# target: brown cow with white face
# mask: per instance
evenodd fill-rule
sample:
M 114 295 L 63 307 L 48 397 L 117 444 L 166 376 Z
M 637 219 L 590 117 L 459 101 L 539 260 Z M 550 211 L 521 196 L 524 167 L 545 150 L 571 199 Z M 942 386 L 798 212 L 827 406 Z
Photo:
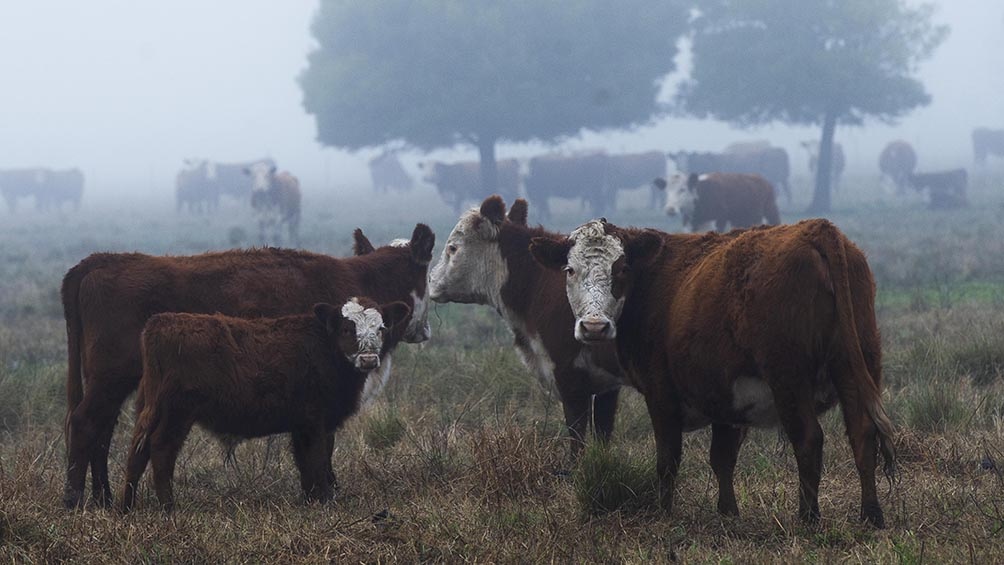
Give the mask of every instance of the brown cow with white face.
M 763 222 L 773 225 L 781 223 L 773 187 L 761 176 L 754 174 L 720 173 L 684 175 L 677 173 L 665 179 L 657 177 L 653 182 L 653 186 L 664 191 L 666 195 L 665 212 L 671 216 L 680 215 L 684 226 L 694 231 L 702 231 L 713 221 L 716 230 L 723 231 L 729 224 L 734 228 L 752 227 Z
M 252 179 L 251 203 L 259 228 L 259 240 L 262 245 L 280 245 L 282 241 L 282 228 L 284 224 L 287 228 L 292 246 L 299 247 L 299 226 L 301 218 L 301 195 L 299 179 L 287 171 L 278 172 L 274 164 L 259 162 L 248 167 L 245 171 Z
M 448 239 L 440 260 L 430 273 L 430 295 L 433 301 L 490 305 L 502 316 L 514 334 L 516 349 L 525 365 L 537 376 L 546 388 L 555 387 L 561 397 L 574 455 L 580 449 L 590 421 L 600 439 L 607 439 L 612 431 L 620 383 L 620 373 L 612 344 L 588 349 L 576 341 L 567 329 L 574 319 L 564 295 L 563 276 L 540 267 L 531 256 L 528 248 L 532 237 L 563 237 L 558 234 L 527 225 L 528 204 L 520 198 L 515 201 L 507 217 L 503 200 L 498 195 L 486 198 L 479 209 L 473 209 L 463 214 Z
M 315 305 L 311 314 L 274 318 L 240 319 L 217 314 L 161 313 L 148 320 L 142 335 L 143 373 L 137 398 L 137 420 L 130 449 L 121 509 L 127 513 L 134 504 L 137 487 L 148 462 L 152 459 L 157 496 L 164 510 L 173 510 L 173 475 L 176 459 L 193 424 L 197 423 L 211 432 L 245 439 L 289 432 L 305 500 L 326 502 L 334 496 L 330 472 L 332 445 L 326 438 L 358 410 L 365 382 L 397 342 L 390 329 L 408 315 L 409 307 L 400 301 L 381 306 L 369 299 L 354 297 L 339 306 L 323 303 Z
M 810 523 L 819 519 L 818 489 L 822 468 L 823 433 L 816 416 L 839 401 L 860 478 L 862 492 L 861 517 L 879 528 L 885 523 L 875 487 L 876 447 L 881 446 L 888 476 L 894 472 L 893 428 L 881 404 L 881 349 L 874 308 L 875 285 L 863 254 L 827 220 L 807 220 L 797 224 L 705 235 L 672 235 L 652 230 L 623 229 L 597 219 L 578 228 L 566 239 L 534 238 L 531 250 L 539 262 L 566 273 L 566 294 L 575 316 L 574 335 L 585 344 L 615 342 L 626 380 L 644 394 L 655 433 L 662 506 L 670 510 L 684 432 L 712 425 L 711 464 L 719 482 L 719 512 L 738 515 L 733 485 L 733 471 L 746 426 L 782 426 L 794 448 L 800 478 L 799 515 Z
M 356 237 L 357 253 L 364 244 L 367 253 L 343 259 L 308 252 L 274 248 L 226 251 L 190 256 L 152 256 L 136 253 L 97 253 L 86 258 L 68 271 L 63 280 L 62 297 L 68 337 L 68 353 L 66 441 L 68 463 L 64 502 L 69 508 L 83 504 L 87 468 L 91 468 L 95 502 L 106 506 L 112 502 L 107 470 L 108 452 L 121 405 L 138 384 L 142 370 L 139 351 L 141 330 L 150 316 L 162 312 L 220 313 L 243 318 L 286 315 L 305 312 L 316 302 L 343 303 L 351 296 L 367 296 L 382 303 L 404 300 L 413 310 L 408 322 L 399 326 L 404 342 L 419 343 L 430 337 L 426 306 L 428 273 L 435 237 L 427 225 L 417 223 L 409 241 L 374 249 L 360 232 Z M 377 371 L 388 371 L 391 364 L 385 361 Z

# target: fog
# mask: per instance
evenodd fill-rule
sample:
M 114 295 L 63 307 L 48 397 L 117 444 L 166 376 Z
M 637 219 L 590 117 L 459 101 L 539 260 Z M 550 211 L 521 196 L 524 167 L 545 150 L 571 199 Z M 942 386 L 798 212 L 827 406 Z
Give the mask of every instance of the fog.
M 27 166 L 80 167 L 86 172 L 88 189 L 140 194 L 169 191 L 183 158 L 197 156 L 225 162 L 268 155 L 301 177 L 305 190 L 338 190 L 369 185 L 365 162 L 373 152 L 350 153 L 322 147 L 315 141 L 314 119 L 303 111 L 297 79 L 312 45 L 309 26 L 317 0 L 236 0 L 153 2 L 94 0 L 86 2 L 37 0 L 5 3 L 0 8 L 0 64 L 4 77 L 0 98 L 0 169 Z M 862 127 L 837 129 L 837 140 L 843 142 L 851 169 L 874 172 L 878 152 L 887 141 L 898 137 L 912 142 L 925 169 L 973 164 L 969 134 L 974 126 L 1004 127 L 1004 7 L 999 0 L 940 0 L 934 21 L 951 26 L 949 38 L 921 68 L 919 75 L 934 100 L 892 126 L 871 122 Z M 818 129 L 772 126 L 743 131 L 712 121 L 666 119 L 633 132 L 587 133 L 566 143 L 572 148 L 603 147 L 612 152 L 655 149 L 718 149 L 735 140 L 764 138 L 789 149 L 796 175 L 804 173 L 805 155 L 796 142 L 819 137 Z M 501 145 L 498 156 L 530 153 L 538 147 Z M 471 158 L 477 154 L 472 150 L 441 156 Z M 686 55 L 678 61 L 686 68 Z

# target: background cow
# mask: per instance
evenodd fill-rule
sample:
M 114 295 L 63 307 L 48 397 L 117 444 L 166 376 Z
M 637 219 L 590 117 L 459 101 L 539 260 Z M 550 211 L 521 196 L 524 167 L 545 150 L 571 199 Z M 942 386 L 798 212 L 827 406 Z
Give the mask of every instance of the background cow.
M 903 194 L 909 186 L 908 179 L 915 169 L 917 164 L 917 157 L 915 151 L 908 142 L 901 140 L 895 140 L 887 144 L 882 151 L 879 158 L 879 166 L 882 176 L 890 180 L 896 188 L 897 194 Z
M 278 318 L 239 319 L 218 314 L 162 313 L 150 318 L 142 334 L 143 374 L 136 403 L 138 417 L 129 454 L 121 509 L 127 513 L 133 506 L 139 481 L 150 459 L 153 463 L 155 487 L 160 504 L 167 510 L 174 509 L 173 478 L 176 459 L 193 424 L 228 437 L 251 438 L 291 432 L 293 451 L 305 500 L 326 502 L 333 497 L 334 477 L 329 471 L 333 445 L 326 439 L 358 410 L 367 375 L 379 367 L 381 358 L 397 344 L 389 330 L 408 315 L 408 307 L 400 301 L 378 307 L 371 299 L 353 297 L 340 307 L 324 303 L 315 305 L 311 314 Z
M 965 206 L 967 202 L 968 175 L 965 169 L 961 169 L 924 173 L 911 173 L 907 178 L 908 185 L 919 192 L 927 189 L 929 198 L 929 208 L 934 209 L 951 209 Z
M 975 128 L 972 133 L 972 139 L 975 163 L 980 166 L 985 165 L 988 155 L 994 155 L 1000 157 L 1004 157 L 1004 130 L 997 130 L 985 128 Z
M 749 227 L 764 222 L 773 225 L 780 224 L 780 219 L 773 187 L 759 175 L 726 173 L 698 174 L 692 173 L 688 175 L 677 173 L 667 179 L 656 178 L 652 185 L 666 192 L 665 212 L 670 216 L 681 215 L 685 227 L 689 226 L 692 231 L 702 231 L 708 223 L 713 222 L 716 230 L 723 231 L 728 224 L 735 228 Z
M 782 147 L 763 147 L 759 144 L 745 145 L 734 152 L 719 153 L 703 152 L 680 152 L 667 154 L 675 162 L 679 172 L 700 174 L 717 172 L 758 174 L 767 180 L 774 187 L 783 191 L 790 203 L 791 193 L 789 182 L 790 166 L 788 154 Z
M 252 180 L 251 204 L 256 216 L 259 230 L 259 240 L 262 245 L 280 245 L 282 241 L 282 232 L 283 224 L 287 227 L 291 244 L 295 247 L 299 247 L 299 226 L 301 218 L 301 193 L 298 179 L 287 171 L 276 172 L 276 166 L 263 163 L 257 163 L 245 170 Z
M 209 177 L 209 161 L 202 159 L 186 159 L 184 168 L 177 173 L 175 181 L 176 211 L 180 212 L 186 208 L 191 213 L 215 212 L 219 206 L 220 194 L 219 184 Z
M 61 293 L 68 339 L 66 446 L 68 463 L 64 502 L 69 508 L 82 504 L 87 468 L 91 468 L 95 502 L 104 505 L 112 503 L 107 464 L 109 447 L 122 402 L 136 387 L 141 374 L 140 333 L 149 316 L 161 312 L 219 313 L 242 317 L 280 316 L 307 311 L 315 302 L 343 303 L 351 296 L 368 296 L 380 302 L 404 301 L 412 306 L 412 315 L 401 331 L 403 341 L 416 343 L 428 340 L 427 279 L 435 237 L 427 225 L 417 224 L 408 243 L 381 247 L 360 256 L 341 259 L 301 251 L 267 248 L 195 255 L 158 257 L 135 253 L 100 253 L 91 255 L 69 270 L 63 280 Z M 384 363 L 382 368 L 389 371 L 390 363 Z
M 368 166 L 374 191 L 380 194 L 385 194 L 392 190 L 408 191 L 413 188 L 414 182 L 410 175 L 406 172 L 399 159 L 397 151 L 385 150 L 368 162 Z
M 799 516 L 810 523 L 819 521 L 818 490 L 822 470 L 823 432 L 816 416 L 839 401 L 862 489 L 861 518 L 880 528 L 885 524 L 875 484 L 876 452 L 881 447 L 888 477 L 894 473 L 893 428 L 881 402 L 881 349 L 874 308 L 875 284 L 863 254 L 827 220 L 806 220 L 798 224 L 703 235 L 672 235 L 650 230 L 622 229 L 597 219 L 578 228 L 567 239 L 535 238 L 530 249 L 541 263 L 567 273 L 566 295 L 577 321 L 570 329 L 583 344 L 615 342 L 626 380 L 644 394 L 655 433 L 661 504 L 668 512 L 672 507 L 674 484 L 681 457 L 682 432 L 712 425 L 711 464 L 719 484 L 718 510 L 725 514 L 739 514 L 733 486 L 734 469 L 746 426 L 782 426 L 794 448 L 799 474 Z
M 845 155 L 840 143 L 834 141 L 832 145 L 831 162 L 831 187 L 834 191 L 839 190 L 840 182 L 845 166 Z M 809 155 L 808 167 L 813 179 L 816 177 L 820 150 L 820 142 L 817 140 L 810 140 L 801 142 L 802 147 L 806 149 Z
M 84 174 L 78 169 L 53 170 L 46 168 L 24 168 L 0 171 L 0 191 L 10 211 L 15 212 L 20 199 L 33 197 L 35 201 L 35 209 L 39 211 L 60 210 L 64 201 L 73 204 L 75 210 L 79 210 L 84 186 Z
M 551 213 L 549 199 L 554 198 L 575 199 L 587 205 L 593 214 L 601 214 L 614 205 L 614 198 L 608 187 L 609 156 L 605 152 L 596 151 L 567 155 L 551 154 L 534 157 L 529 161 L 527 174 L 524 183 L 527 198 L 536 206 L 543 218 L 551 218 Z
M 490 195 L 483 190 L 480 169 L 480 163 L 475 161 L 449 164 L 434 161 L 419 164 L 425 172 L 423 180 L 435 186 L 440 196 L 445 203 L 453 208 L 455 213 L 459 214 L 467 202 L 480 200 Z M 497 175 L 497 191 L 506 197 L 515 198 L 518 193 L 520 178 L 520 165 L 516 159 L 504 159 L 496 161 Z
M 649 204 L 654 210 L 662 205 L 663 192 L 652 186 L 651 179 L 659 177 L 664 177 L 667 173 L 667 159 L 664 153 L 657 150 L 643 153 L 611 155 L 608 161 L 608 169 L 606 178 L 608 190 L 612 193 L 611 205 L 616 204 L 616 195 L 619 190 L 632 189 L 644 186 L 649 187 Z
M 439 261 L 430 273 L 430 296 L 433 301 L 481 304 L 490 306 L 500 314 L 514 334 L 514 345 L 523 363 L 549 391 L 556 388 L 563 406 L 565 420 L 571 439 L 571 453 L 578 454 L 590 422 L 599 438 L 607 440 L 612 432 L 620 384 L 619 368 L 612 347 L 587 348 L 577 342 L 568 330 L 568 324 L 572 323 L 572 313 L 564 297 L 563 276 L 543 268 L 532 259 L 528 248 L 531 237 L 557 237 L 561 235 L 527 225 L 528 206 L 525 200 L 517 199 L 506 218 L 504 201 L 497 194 L 483 201 L 479 210 L 471 210 L 464 213 L 451 233 Z

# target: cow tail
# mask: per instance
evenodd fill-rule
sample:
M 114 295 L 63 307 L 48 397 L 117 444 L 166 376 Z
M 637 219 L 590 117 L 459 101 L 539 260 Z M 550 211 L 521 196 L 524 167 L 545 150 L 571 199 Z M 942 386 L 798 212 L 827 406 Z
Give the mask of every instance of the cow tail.
M 850 285 L 845 236 L 831 223 L 824 220 L 821 224 L 821 250 L 827 265 L 833 285 L 837 319 L 838 353 L 848 365 L 849 371 L 833 370 L 829 371 L 836 387 L 854 393 L 860 408 L 864 409 L 875 426 L 881 452 L 884 462 L 884 475 L 891 481 L 896 477 L 896 457 L 893 442 L 895 429 L 882 404 L 881 393 L 878 384 L 866 365 L 857 328 Z M 842 406 L 845 411 L 854 407 Z
M 61 295 L 67 334 L 67 379 L 66 383 L 67 403 L 67 413 L 64 425 L 64 439 L 68 449 L 69 445 L 71 418 L 72 414 L 83 398 L 83 369 L 81 344 L 83 337 L 83 327 L 80 312 L 80 288 L 82 280 L 88 273 L 90 269 L 85 260 L 70 269 L 63 278 L 61 290 Z

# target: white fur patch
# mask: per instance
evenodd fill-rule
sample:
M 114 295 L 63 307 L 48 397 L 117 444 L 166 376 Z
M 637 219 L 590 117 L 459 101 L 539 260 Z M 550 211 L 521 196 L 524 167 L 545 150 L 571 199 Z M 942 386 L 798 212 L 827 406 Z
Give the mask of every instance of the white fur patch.
M 352 321 L 355 325 L 358 348 L 357 355 L 361 353 L 374 353 L 379 354 L 383 344 L 380 331 L 384 326 L 380 311 L 374 308 L 365 308 L 359 303 L 357 298 L 353 297 L 341 307 L 341 315 L 348 320 Z
M 482 217 L 477 209 L 472 209 L 463 214 L 448 238 L 439 261 L 431 270 L 429 291 L 430 297 L 438 302 L 449 302 L 472 303 L 489 305 L 499 310 L 502 306 L 501 289 L 509 278 L 508 268 L 496 240 L 497 230 L 488 220 Z
M 760 378 L 744 377 L 738 377 L 732 386 L 733 402 L 733 409 L 744 416 L 749 424 L 757 426 L 772 426 L 777 424 L 778 418 L 774 403 L 774 395 L 768 384 Z
M 396 238 L 389 243 L 389 246 L 393 247 L 398 248 L 408 247 L 410 244 L 410 240 L 405 238 Z
M 554 372 L 555 365 L 538 334 L 528 333 L 522 323 L 507 309 L 501 309 L 503 317 L 509 324 L 516 337 L 515 343 L 517 352 L 522 363 L 536 376 L 543 387 L 552 392 L 556 391 Z
M 389 381 L 392 367 L 392 356 L 388 354 L 381 361 L 379 367 L 368 374 L 361 397 L 360 407 L 365 407 L 373 403 L 379 396 Z
M 603 221 L 593 220 L 581 226 L 572 232 L 569 238 L 573 243 L 568 255 L 568 266 L 571 270 L 566 280 L 566 290 L 570 306 L 576 318 L 575 332 L 578 339 L 580 330 L 579 321 L 585 319 L 608 321 L 613 325 L 620 315 L 624 300 L 615 298 L 612 293 L 613 276 L 612 271 L 613 264 L 624 255 L 623 245 L 618 238 L 605 233 Z

